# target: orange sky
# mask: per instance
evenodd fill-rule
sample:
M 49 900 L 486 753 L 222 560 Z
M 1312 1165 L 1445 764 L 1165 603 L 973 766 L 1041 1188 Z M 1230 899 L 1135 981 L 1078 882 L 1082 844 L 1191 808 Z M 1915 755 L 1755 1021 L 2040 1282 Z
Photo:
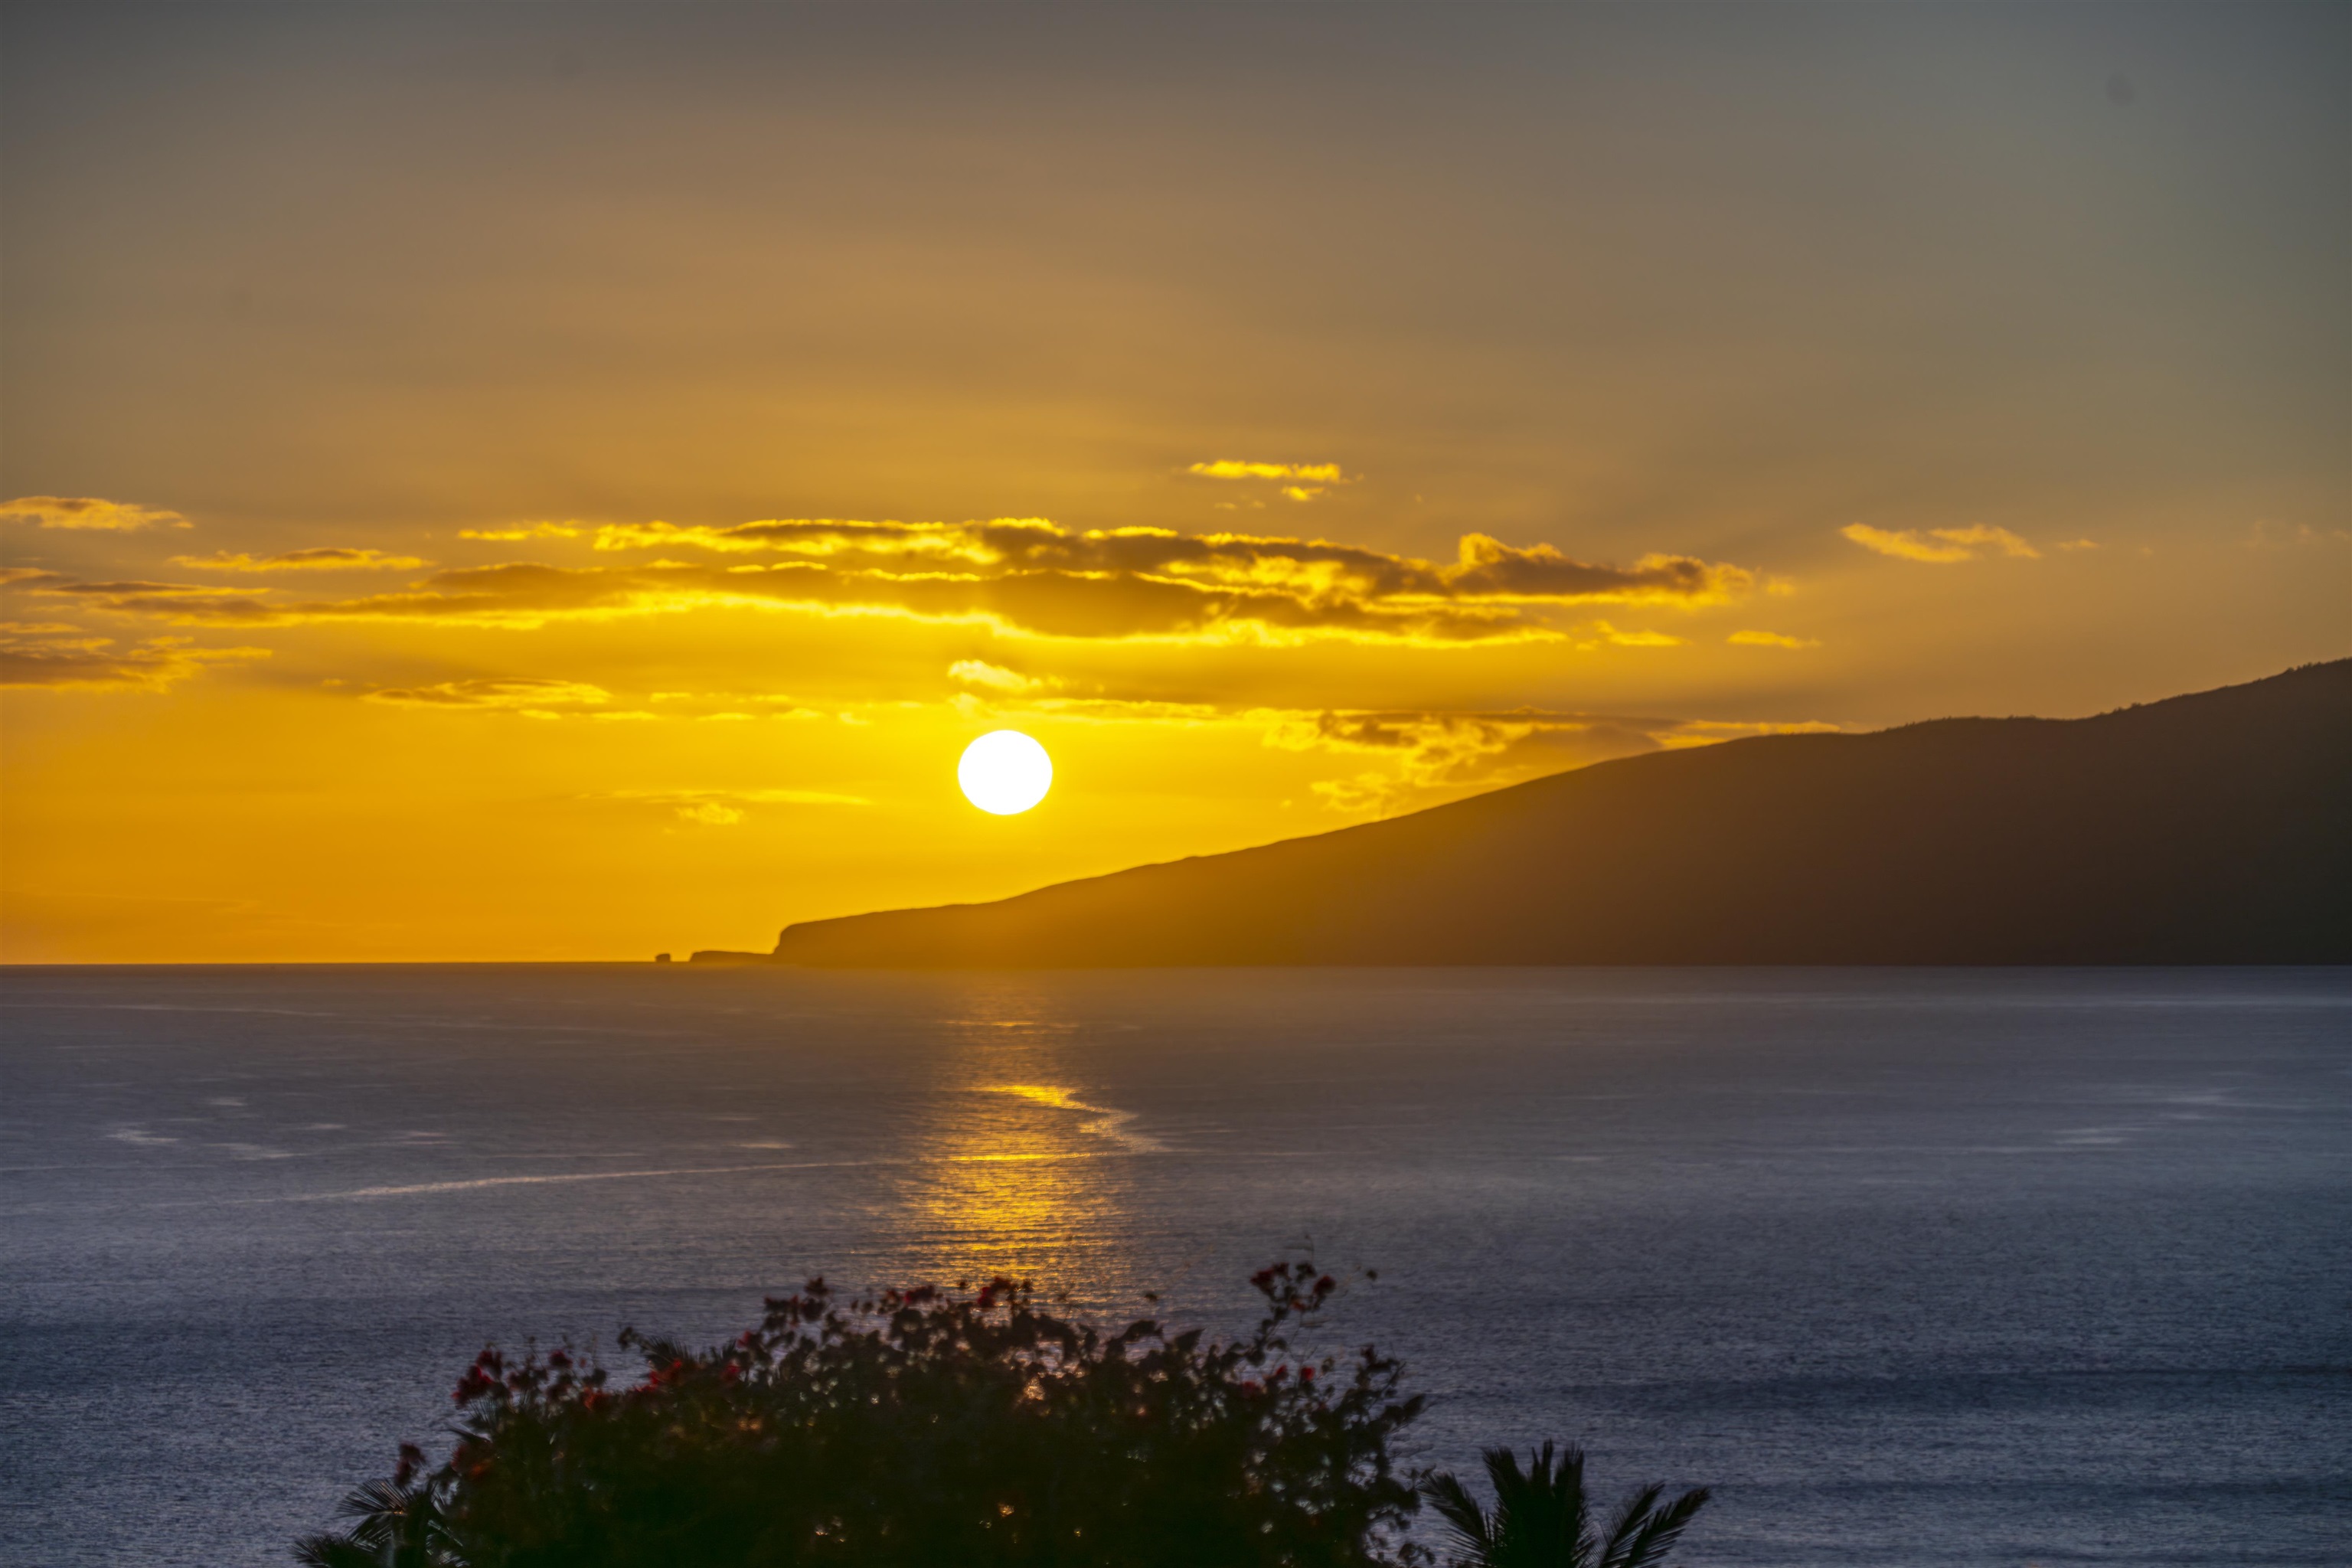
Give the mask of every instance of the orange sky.
M 1606 756 L 1799 725 L 1872 726 L 1954 712 L 2079 714 L 2345 654 L 2352 618 L 2352 23 L 2333 7 L 1149 8 L 268 7 L 14 7 L 5 17 L 0 386 L 5 950 L 8 961 L 616 957 L 768 944 L 786 920 L 1010 893 L 1050 880 L 1337 826 Z M 961 745 L 1011 725 L 1050 748 L 1057 787 L 1025 816 L 988 817 L 955 792 Z

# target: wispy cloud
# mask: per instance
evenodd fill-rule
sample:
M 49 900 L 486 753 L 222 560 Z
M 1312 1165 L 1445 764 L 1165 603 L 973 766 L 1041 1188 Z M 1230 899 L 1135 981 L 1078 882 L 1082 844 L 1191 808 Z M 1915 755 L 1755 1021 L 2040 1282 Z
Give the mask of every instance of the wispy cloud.
M 1985 525 L 1951 529 L 1890 531 L 1855 522 L 1840 530 L 1843 537 L 1872 551 L 1893 557 L 1929 563 L 1951 563 L 1979 559 L 1996 552 L 2011 557 L 2038 559 L 2042 552 L 2024 539 L 2006 529 Z
M 1679 720 L 1663 717 L 1521 709 L 1506 710 L 1328 710 L 1309 715 L 1258 712 L 1250 716 L 1265 723 L 1265 743 L 1289 750 L 1380 754 L 1389 758 L 1391 771 L 1317 782 L 1309 787 L 1326 805 L 1342 812 L 1389 812 L 1429 803 L 1435 795 L 1515 782 L 1621 756 L 1712 743 L 1754 734 L 1835 731 L 1839 726 L 1824 722 L 1753 723 Z
M 0 587 L 73 600 L 84 606 L 116 613 L 150 616 L 191 624 L 202 624 L 195 616 L 182 616 L 180 609 L 203 604 L 234 606 L 211 618 L 215 622 L 261 619 L 244 615 L 244 606 L 253 604 L 249 590 L 139 579 L 87 580 L 43 568 L 0 567 Z
M 367 700 L 397 705 L 447 709 L 524 710 L 604 704 L 611 700 L 611 693 L 599 687 L 583 682 L 541 678 L 473 678 L 421 686 L 376 689 L 364 694 Z
M 433 563 L 418 557 L 388 553 L 371 548 L 316 547 L 258 556 L 222 552 L 207 557 L 184 555 L 173 557 L 171 563 L 187 568 L 242 573 L 350 570 L 415 570 L 430 566 Z
M 748 817 L 747 806 L 865 807 L 873 804 L 865 797 L 832 792 L 769 788 L 732 789 L 691 788 L 688 789 L 629 789 L 604 792 L 580 797 L 586 800 L 613 802 L 666 809 L 677 820 L 704 828 L 740 826 Z
M 1587 629 L 1599 642 L 1616 647 L 1664 647 L 1686 646 L 1686 639 L 1651 629 L 1621 629 L 1605 621 L 1594 621 Z
M 1821 646 L 1818 640 L 1761 630 L 1745 629 L 1730 633 L 1726 640 L 1729 645 L 1789 649 L 1811 648 Z
M 964 686 L 1003 694 L 1027 694 L 1048 689 L 1058 682 L 1029 677 L 1013 670 L 976 659 L 965 659 L 951 663 L 947 672 L 950 679 Z
M 540 538 L 576 538 L 588 531 L 582 524 L 538 521 L 489 529 L 460 529 L 458 537 L 468 540 L 500 542 L 516 542 Z
M 22 579 L 31 592 L 79 597 L 95 607 L 191 625 L 278 626 L 336 621 L 424 621 L 510 626 L 733 606 L 971 622 L 1041 637 L 1216 642 L 1292 642 L 1317 638 L 1436 644 L 1561 638 L 1542 610 L 1585 603 L 1702 607 L 1744 597 L 1760 580 L 1745 567 L 1657 553 L 1625 565 L 1579 561 L 1545 543 L 1518 548 L 1481 533 L 1463 538 L 1456 562 L 1444 563 L 1318 540 L 1139 528 L 1072 532 L 1038 519 L 985 522 L 919 524 L 785 521 L 715 530 L 646 525 L 616 546 L 696 546 L 730 554 L 766 550 L 802 558 L 770 563 L 707 564 L 672 560 L 581 569 L 523 563 L 443 571 L 402 592 L 296 603 L 234 595 L 203 585 L 151 582 L 93 583 L 44 572 Z M 1654 644 L 1665 634 L 1624 634 Z
M 1190 464 L 1187 473 L 1217 480 L 1288 481 L 1280 483 L 1276 493 L 1294 502 L 1310 502 L 1335 486 L 1355 483 L 1355 477 L 1347 475 L 1338 463 L 1286 463 L 1230 459 L 1219 459 Z M 1233 502 L 1219 502 L 1220 509 L 1231 510 Z
M 210 665 L 268 658 L 270 650 L 254 647 L 207 648 L 194 646 L 184 637 L 153 638 L 126 647 L 111 637 L 91 635 L 71 626 L 50 624 L 10 624 L 0 626 L 0 686 L 25 688 L 135 689 L 157 692 L 196 674 Z
M 192 526 L 184 517 L 174 511 L 96 498 L 34 495 L 0 502 L 0 521 L 25 522 L 45 529 L 131 531 L 154 527 L 183 529 Z
M 1186 471 L 1196 476 L 1218 479 L 1283 479 L 1328 485 L 1350 482 L 1338 463 L 1285 463 L 1228 459 L 1218 459 L 1191 464 Z
M 2305 521 L 2288 526 L 2266 520 L 2255 521 L 2242 542 L 2247 549 L 2265 551 L 2296 548 L 2326 543 L 2339 543 L 2352 539 L 2352 531 L 2344 528 L 2316 529 Z

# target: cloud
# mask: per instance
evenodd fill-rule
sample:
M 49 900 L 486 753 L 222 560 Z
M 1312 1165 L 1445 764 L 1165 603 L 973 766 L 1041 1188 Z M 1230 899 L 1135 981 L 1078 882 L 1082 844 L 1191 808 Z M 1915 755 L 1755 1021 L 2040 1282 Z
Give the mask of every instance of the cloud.
M 1761 630 L 1739 630 L 1732 633 L 1725 639 L 1730 645 L 1795 649 L 1821 647 L 1817 639 L 1805 638 Z
M 964 685 L 1005 694 L 1026 694 L 1049 689 L 1056 682 L 1027 677 L 1013 670 L 975 659 L 964 659 L 951 664 L 947 671 L 950 679 Z
M 244 606 L 262 609 L 241 590 L 202 584 L 175 584 L 143 580 L 86 581 L 44 568 L 0 567 L 0 587 L 11 587 L 38 595 L 77 599 L 88 607 L 125 614 L 155 616 L 186 624 L 203 624 L 203 618 L 180 613 L 188 606 L 203 604 L 234 606 L 208 618 L 214 621 L 261 620 L 267 617 L 244 614 Z
M 250 554 L 222 552 L 209 557 L 173 556 L 171 563 L 187 568 L 243 573 L 260 573 L 313 570 L 415 570 L 430 566 L 433 563 L 417 557 L 390 554 L 371 548 L 316 547 L 257 557 Z
M 983 522 L 927 523 L 782 519 L 717 529 L 667 524 L 614 525 L 598 531 L 597 550 L 691 547 L 730 553 L 766 552 L 820 558 L 840 570 L 903 575 L 910 559 L 929 568 L 959 567 L 973 576 L 1003 576 L 1024 571 L 1059 571 L 1097 576 L 1122 575 L 1223 588 L 1283 590 L 1299 595 L 1466 604 L 1717 603 L 1757 587 L 1755 573 L 1685 556 L 1652 553 L 1629 567 L 1580 562 L 1544 543 L 1518 549 L 1482 533 L 1461 539 L 1456 561 L 1446 564 L 1323 541 L 1226 532 L 1194 534 L 1142 527 L 1071 533 L 1043 519 L 1000 519 Z
M 1994 550 L 2011 557 L 2039 559 L 2041 552 L 2021 537 L 2005 529 L 1983 525 L 1955 529 L 1887 531 L 1855 522 L 1840 530 L 1843 536 L 1874 552 L 1897 558 L 1930 563 L 1950 563 L 1979 559 Z
M 405 706 L 450 709 L 543 710 L 551 705 L 591 706 L 607 703 L 612 695 L 602 688 L 582 682 L 540 678 L 477 678 L 442 682 L 429 686 L 377 689 L 364 694 L 367 700 Z
M 193 525 L 176 511 L 88 497 L 35 496 L 0 502 L 0 521 L 19 521 L 47 529 L 130 531 L 152 527 L 187 528 Z
M 1504 710 L 1329 710 L 1310 714 L 1259 710 L 1248 716 L 1265 724 L 1264 743 L 1288 750 L 1386 754 L 1391 773 L 1367 772 L 1309 785 L 1316 795 L 1335 810 L 1387 812 L 1427 803 L 1433 795 L 1516 782 L 1611 758 L 1710 743 L 1753 734 L 1834 731 L 1839 726 L 1821 722 L 1779 723 L 1687 721 L 1659 717 L 1521 709 Z
M 654 691 L 649 700 L 656 705 L 687 704 L 721 709 L 726 711 L 699 716 L 749 719 L 754 715 L 741 711 L 745 705 L 767 709 L 767 718 L 798 720 L 822 718 L 821 710 L 808 707 L 793 696 L 777 693 Z M 646 714 L 643 717 L 656 717 L 661 715 Z
M 866 807 L 873 803 L 864 797 L 827 792 L 785 789 L 756 788 L 740 790 L 717 789 L 634 789 L 606 792 L 582 796 L 584 800 L 614 802 L 667 809 L 678 820 L 700 826 L 719 827 L 740 826 L 749 814 L 744 808 L 751 805 L 828 806 Z
M 579 524 L 540 521 L 487 530 L 461 529 L 458 535 L 462 539 L 479 541 L 516 542 L 538 538 L 575 538 L 586 531 Z
M 1686 639 L 1649 629 L 1621 630 L 1606 621 L 1591 622 L 1590 630 L 1600 641 L 1612 646 L 1637 647 L 1659 647 L 1685 646 Z
M 2352 530 L 2340 527 L 2319 529 L 2306 522 L 2299 522 L 2291 527 L 2267 520 L 2257 520 L 2242 542 L 2245 548 L 2260 551 L 2274 551 L 2344 542 L 2352 540 Z
M 26 592 L 78 599 L 91 608 L 190 626 L 274 626 L 337 622 L 411 622 L 528 628 L 566 619 L 607 619 L 726 606 L 833 615 L 877 615 L 987 626 L 1002 632 L 1070 638 L 1288 644 L 1320 638 L 1425 645 L 1564 639 L 1544 611 L 1572 605 L 1706 606 L 1739 599 L 1761 584 L 1750 569 L 1680 555 L 1650 554 L 1628 566 L 1576 560 L 1547 543 L 1517 548 L 1483 533 L 1462 538 L 1456 561 L 1439 563 L 1322 540 L 1145 528 L 1073 531 L 1032 517 L 954 524 L 780 519 L 719 529 L 654 523 L 601 528 L 595 548 L 608 553 L 646 547 L 784 555 L 779 562 L 670 560 L 573 569 L 528 562 L 442 570 L 398 592 L 295 601 L 268 590 L 143 580 L 89 581 L 39 569 L 15 569 L 6 577 Z M 1638 645 L 1663 646 L 1665 633 L 1603 633 Z M 205 561 L 242 570 L 245 557 Z
M 1186 472 L 1198 476 L 1219 479 L 1286 479 L 1314 482 L 1324 485 L 1353 482 L 1336 463 L 1291 464 L 1229 459 L 1220 459 L 1191 464 Z
M 1719 604 L 1746 595 L 1759 585 L 1757 574 L 1743 568 L 1710 563 L 1694 557 L 1658 553 L 1644 555 L 1630 568 L 1596 564 L 1571 559 L 1547 543 L 1517 549 L 1485 534 L 1470 534 L 1460 540 L 1458 562 L 1444 572 L 1449 587 L 1463 596 L 1516 603 L 1606 603 L 1694 605 Z
M 253 647 L 208 648 L 190 646 L 186 638 L 157 638 L 121 647 L 113 638 L 90 635 L 72 626 L 51 624 L 0 624 L 0 687 L 67 689 L 71 688 L 162 690 L 201 671 L 209 665 L 268 658 L 270 650 Z
M 663 521 L 609 525 L 597 529 L 593 547 L 601 552 L 644 548 L 688 547 L 732 553 L 777 552 L 814 557 L 857 556 L 874 563 L 916 557 L 934 563 L 959 562 L 991 565 L 1005 559 L 1005 546 L 1021 542 L 1020 531 L 1061 531 L 1044 519 L 1007 519 L 982 524 L 905 523 L 894 521 L 828 520 L 770 520 L 721 528 L 675 525 Z
M 1398 780 L 1377 773 L 1366 773 L 1349 779 L 1313 781 L 1307 787 L 1328 809 L 1350 815 L 1371 812 L 1386 815 L 1402 793 Z

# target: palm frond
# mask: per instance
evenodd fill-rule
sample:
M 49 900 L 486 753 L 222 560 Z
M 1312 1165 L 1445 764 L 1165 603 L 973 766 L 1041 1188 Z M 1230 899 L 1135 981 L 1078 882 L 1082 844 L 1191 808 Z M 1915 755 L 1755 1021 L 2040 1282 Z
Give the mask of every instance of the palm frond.
M 298 1540 L 293 1546 L 294 1560 L 304 1568 L 383 1568 L 384 1558 L 381 1551 L 363 1546 L 348 1535 L 321 1534 Z
M 1711 1495 L 1706 1488 L 1694 1489 L 1662 1507 L 1656 1504 L 1664 1487 L 1654 1484 L 1633 1494 L 1620 1510 L 1597 1568 L 1657 1568 Z
M 1457 1478 L 1443 1472 L 1427 1477 L 1422 1483 L 1422 1492 L 1448 1524 L 1454 1546 L 1467 1554 L 1469 1563 L 1482 1563 L 1494 1548 L 1490 1521 L 1482 1507 Z

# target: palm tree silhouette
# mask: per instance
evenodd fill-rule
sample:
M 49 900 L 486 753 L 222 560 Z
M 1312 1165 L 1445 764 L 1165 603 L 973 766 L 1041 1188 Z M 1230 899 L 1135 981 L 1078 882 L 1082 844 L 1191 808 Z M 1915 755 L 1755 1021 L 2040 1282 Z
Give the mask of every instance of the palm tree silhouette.
M 1663 1485 L 1641 1487 L 1625 1499 L 1603 1531 L 1595 1520 L 1584 1488 L 1584 1452 L 1571 1445 L 1555 1458 L 1555 1445 L 1547 1440 L 1524 1471 L 1509 1448 L 1486 1448 L 1482 1457 L 1496 1499 L 1490 1513 L 1454 1476 L 1439 1471 L 1423 1481 L 1423 1493 L 1451 1527 L 1456 1568 L 1656 1568 L 1710 1495 L 1698 1488 L 1662 1504 Z
M 436 1568 L 450 1560 L 437 1550 L 444 1541 L 440 1517 L 429 1481 L 410 1485 L 396 1481 L 372 1481 L 346 1497 L 338 1512 L 358 1522 L 342 1536 L 318 1535 L 297 1542 L 294 1559 L 305 1568 Z

